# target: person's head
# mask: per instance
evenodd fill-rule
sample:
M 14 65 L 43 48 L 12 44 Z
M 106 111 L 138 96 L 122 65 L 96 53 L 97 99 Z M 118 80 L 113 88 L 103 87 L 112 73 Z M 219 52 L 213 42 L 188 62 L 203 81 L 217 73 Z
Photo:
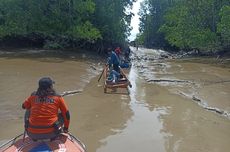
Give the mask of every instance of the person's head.
M 115 50 L 116 54 L 121 54 L 121 50 L 120 47 L 117 47 Z
M 40 95 L 47 95 L 51 93 L 54 93 L 55 92 L 53 88 L 53 84 L 56 83 L 49 77 L 43 77 L 39 80 L 38 85 L 38 89 L 37 93 Z
M 108 47 L 107 50 L 107 55 L 109 55 L 110 56 L 112 52 L 112 48 L 110 47 Z

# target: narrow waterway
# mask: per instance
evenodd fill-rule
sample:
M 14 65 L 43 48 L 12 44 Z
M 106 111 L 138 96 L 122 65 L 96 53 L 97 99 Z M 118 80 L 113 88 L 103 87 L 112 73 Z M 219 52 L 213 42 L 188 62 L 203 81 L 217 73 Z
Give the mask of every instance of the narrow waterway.
M 162 60 L 160 57 L 160 51 L 144 49 L 137 51 L 133 48 L 134 54 L 133 65 L 129 74 L 130 80 L 133 86 L 130 90 L 130 99 L 129 106 L 132 112 L 132 115 L 125 124 L 125 128 L 120 130 L 114 135 L 110 135 L 101 141 L 103 145 L 95 151 L 99 152 L 128 151 L 136 152 L 143 151 L 150 152 L 154 151 L 161 152 L 192 152 L 197 151 L 210 152 L 215 152 L 220 151 L 225 152 L 229 151 L 230 131 L 229 111 L 230 103 L 229 104 L 230 95 L 228 91 L 230 89 L 230 85 L 228 80 L 230 75 L 229 70 L 196 63 L 177 63 L 176 61 Z M 214 89 L 212 93 L 208 92 L 204 93 L 206 88 L 204 83 L 207 79 L 210 82 L 221 82 L 209 89 Z M 205 109 L 210 106 L 225 113 L 219 113 L 212 110 Z M 201 102 L 194 101 L 194 97 L 201 98 Z M 212 95 L 219 100 L 210 100 Z M 157 81 L 159 80 L 170 80 L 168 81 Z
M 82 93 L 70 96 L 64 96 L 71 113 L 71 119 L 70 132 L 80 138 L 86 145 L 88 152 L 113 152 L 117 151 L 148 152 L 192 152 L 196 151 L 203 152 L 228 152 L 230 148 L 230 125 L 229 114 L 230 110 L 229 93 L 230 85 L 229 81 L 230 77 L 230 69 L 217 67 L 205 64 L 167 60 L 161 58 L 163 51 L 157 50 L 151 50 L 140 48 L 138 51 L 132 48 L 132 67 L 128 73 L 132 86 L 129 90 L 130 94 L 126 94 L 126 90 L 119 89 L 120 94 L 105 94 L 103 91 L 103 79 L 98 82 L 101 66 L 97 64 L 97 61 L 86 61 L 80 57 L 71 56 L 66 58 L 57 57 L 53 58 L 43 56 L 39 58 L 5 57 L 0 57 L 0 93 L 1 97 L 0 102 L 1 107 L 0 120 L 5 123 L 0 123 L 0 141 L 9 139 L 23 132 L 23 115 L 24 111 L 21 108 L 21 104 L 28 95 L 37 88 L 37 81 L 42 76 L 51 76 L 56 80 L 55 87 L 57 91 L 62 92 L 71 90 L 82 89 Z

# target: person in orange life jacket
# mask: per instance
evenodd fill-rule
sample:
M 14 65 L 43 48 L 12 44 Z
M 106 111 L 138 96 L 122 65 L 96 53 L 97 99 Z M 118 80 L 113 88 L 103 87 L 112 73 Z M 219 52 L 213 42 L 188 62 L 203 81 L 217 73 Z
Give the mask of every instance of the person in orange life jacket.
M 39 85 L 38 90 L 34 92 L 26 99 L 22 105 L 22 108 L 25 109 L 29 110 L 29 117 L 28 121 L 25 125 L 25 128 L 27 132 L 28 136 L 35 140 L 40 139 L 53 139 L 57 137 L 62 131 L 63 130 L 66 134 L 68 131 L 68 129 L 70 121 L 70 114 L 64 100 L 62 96 L 57 94 L 53 87 L 54 82 L 51 78 L 47 77 L 44 77 L 39 80 Z M 59 114 L 59 109 L 61 112 L 61 114 Z M 63 126 L 63 122 L 64 124 L 64 129 Z

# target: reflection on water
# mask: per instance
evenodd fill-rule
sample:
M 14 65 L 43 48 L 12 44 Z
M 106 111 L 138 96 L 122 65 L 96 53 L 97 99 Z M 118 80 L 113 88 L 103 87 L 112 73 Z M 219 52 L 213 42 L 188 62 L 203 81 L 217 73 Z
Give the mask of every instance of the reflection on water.
M 124 129 L 127 125 L 127 121 L 131 118 L 133 114 L 129 107 L 129 99 L 128 95 L 116 94 L 104 94 L 103 90 L 103 86 L 98 85 L 97 78 L 93 78 L 84 90 L 84 92 L 76 97 L 69 99 L 70 103 L 71 111 L 75 111 L 76 114 L 71 118 L 72 121 L 71 126 L 71 130 L 79 135 L 84 142 L 87 146 L 88 151 L 97 151 L 98 148 L 108 144 L 109 141 L 104 140 L 109 136 L 120 134 Z
M 130 101 L 129 106 L 133 112 L 133 116 L 128 120 L 124 129 L 114 135 L 111 135 L 102 140 L 103 144 L 96 152 L 130 151 L 134 152 L 147 151 L 152 151 L 154 148 L 154 151 L 165 151 L 164 144 L 163 135 L 160 131 L 162 128 L 162 122 L 160 122 L 159 117 L 161 113 L 164 113 L 164 108 L 151 111 L 148 108 L 148 102 L 146 102 L 146 98 L 145 88 L 142 84 L 142 81 L 139 77 L 135 67 L 132 67 L 129 74 L 129 78 L 132 84 L 132 88 L 130 88 Z

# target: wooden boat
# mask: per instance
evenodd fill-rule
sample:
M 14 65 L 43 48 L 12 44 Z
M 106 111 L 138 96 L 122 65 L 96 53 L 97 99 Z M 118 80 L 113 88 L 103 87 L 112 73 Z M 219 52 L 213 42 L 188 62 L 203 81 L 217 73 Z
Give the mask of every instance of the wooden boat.
M 24 134 L 21 134 L 12 139 L 5 143 L 0 146 L 0 151 L 3 152 L 48 152 L 86 152 L 85 145 L 78 139 L 69 133 L 63 133 L 55 139 L 53 140 L 43 140 L 33 141 L 30 137 L 26 136 L 24 138 Z
M 119 79 L 116 83 L 111 82 L 113 81 L 108 80 L 109 73 L 109 69 L 107 65 L 104 70 L 104 76 L 105 80 L 104 85 L 104 93 L 108 93 L 107 92 L 108 87 L 110 89 L 122 88 L 126 88 L 129 94 L 129 92 L 128 87 L 132 87 L 132 86 L 125 73 L 122 68 L 120 68 L 120 72 L 123 77 Z

